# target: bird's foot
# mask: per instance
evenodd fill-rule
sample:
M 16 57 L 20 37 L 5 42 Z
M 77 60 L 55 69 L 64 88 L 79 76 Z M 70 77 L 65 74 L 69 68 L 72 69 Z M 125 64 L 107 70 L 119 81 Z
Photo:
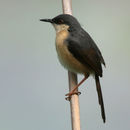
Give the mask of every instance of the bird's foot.
M 70 102 L 71 96 L 75 94 L 79 96 L 81 93 L 82 92 L 71 92 L 69 93 L 68 93 L 64 96 L 69 96 L 65 98 L 68 102 L 69 100 Z

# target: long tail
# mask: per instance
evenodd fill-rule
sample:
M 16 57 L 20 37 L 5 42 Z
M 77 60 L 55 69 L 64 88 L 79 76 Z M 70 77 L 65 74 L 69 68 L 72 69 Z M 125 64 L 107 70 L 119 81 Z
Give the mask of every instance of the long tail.
M 106 120 L 106 119 L 104 106 L 102 92 L 100 82 L 98 75 L 95 75 L 95 79 L 97 92 L 98 96 L 99 105 L 101 106 L 101 113 L 104 124 Z

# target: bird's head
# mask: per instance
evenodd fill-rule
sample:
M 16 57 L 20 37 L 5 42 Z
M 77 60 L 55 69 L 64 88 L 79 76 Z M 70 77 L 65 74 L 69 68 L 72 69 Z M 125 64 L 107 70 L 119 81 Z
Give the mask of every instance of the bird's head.
M 51 23 L 54 27 L 57 33 L 58 32 L 62 30 L 67 29 L 67 30 L 70 29 L 74 29 L 75 27 L 75 29 L 79 27 L 80 27 L 80 25 L 76 18 L 71 15 L 66 14 L 63 14 L 59 15 L 51 19 L 40 19 L 40 21 L 47 22 Z

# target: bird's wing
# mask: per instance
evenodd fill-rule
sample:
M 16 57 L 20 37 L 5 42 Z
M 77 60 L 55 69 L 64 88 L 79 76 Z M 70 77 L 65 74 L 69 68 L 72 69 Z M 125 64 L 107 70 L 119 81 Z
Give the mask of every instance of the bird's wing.
M 97 75 L 102 77 L 102 68 L 101 63 L 105 64 L 101 54 L 99 50 L 95 44 L 94 42 L 89 39 L 89 41 L 81 39 L 83 40 L 80 41 L 84 41 L 82 43 L 78 42 L 78 40 L 69 39 L 67 43 L 68 43 L 67 45 L 68 49 L 75 58 L 83 64 L 93 70 Z M 90 43 L 91 42 L 93 43 Z
M 100 51 L 94 42 L 88 34 L 86 34 L 86 38 L 82 37 L 84 39 L 71 39 L 73 38 L 68 39 L 67 45 L 68 49 L 75 58 L 83 64 L 90 68 L 91 69 L 95 72 L 95 78 L 97 91 L 99 103 L 101 107 L 101 112 L 104 123 L 105 123 L 106 120 L 104 106 L 103 99 L 99 77 L 100 75 L 102 78 L 102 68 L 101 64 L 102 64 L 106 65 L 105 64 L 104 60 Z

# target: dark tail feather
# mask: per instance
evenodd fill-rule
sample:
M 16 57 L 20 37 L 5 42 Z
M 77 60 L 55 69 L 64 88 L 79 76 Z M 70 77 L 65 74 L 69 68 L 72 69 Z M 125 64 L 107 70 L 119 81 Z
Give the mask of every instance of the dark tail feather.
M 106 120 L 106 119 L 104 106 L 102 92 L 100 82 L 98 75 L 95 75 L 95 79 L 97 92 L 98 96 L 98 100 L 101 107 L 101 113 L 104 124 Z

